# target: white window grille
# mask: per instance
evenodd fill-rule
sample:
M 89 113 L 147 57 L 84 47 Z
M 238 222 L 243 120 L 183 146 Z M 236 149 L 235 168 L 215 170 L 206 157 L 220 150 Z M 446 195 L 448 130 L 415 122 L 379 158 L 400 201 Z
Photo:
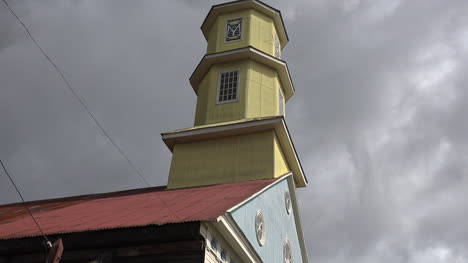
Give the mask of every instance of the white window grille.
M 220 75 L 218 94 L 218 103 L 223 103 L 235 101 L 238 99 L 239 81 L 239 70 L 234 70 L 236 71 L 222 72 Z
M 235 19 L 227 20 L 226 27 L 225 42 L 230 42 L 234 41 L 241 40 L 242 34 L 242 18 L 237 18 Z

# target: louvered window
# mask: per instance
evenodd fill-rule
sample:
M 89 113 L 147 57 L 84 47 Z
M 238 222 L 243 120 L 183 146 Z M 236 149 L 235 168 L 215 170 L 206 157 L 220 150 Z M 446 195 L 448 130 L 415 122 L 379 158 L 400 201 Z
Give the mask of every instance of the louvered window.
M 227 21 L 226 28 L 225 42 L 230 42 L 234 41 L 241 40 L 242 34 L 242 18 L 235 18 L 237 19 L 232 19 Z
M 238 99 L 239 79 L 239 70 L 234 70 L 236 71 L 225 72 L 221 73 L 220 76 L 218 94 L 218 103 L 223 103 L 235 101 Z

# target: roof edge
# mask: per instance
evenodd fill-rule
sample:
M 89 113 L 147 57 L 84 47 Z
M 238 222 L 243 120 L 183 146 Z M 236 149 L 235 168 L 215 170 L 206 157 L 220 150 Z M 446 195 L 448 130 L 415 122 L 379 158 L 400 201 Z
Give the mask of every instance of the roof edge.
M 87 194 L 72 196 L 60 197 L 34 200 L 23 202 L 19 202 L 4 204 L 0 205 L 0 208 L 6 208 L 10 206 L 25 205 L 25 206 L 41 204 L 48 203 L 64 201 L 70 201 L 77 200 L 75 201 L 83 200 L 87 200 L 101 198 L 114 197 L 122 195 L 127 195 L 133 192 L 145 193 L 148 192 L 166 190 L 166 185 L 162 186 L 156 186 L 130 189 L 99 193 Z
M 284 180 L 290 176 L 292 177 L 292 172 L 289 172 L 277 178 L 277 180 L 276 180 L 262 189 L 258 191 L 248 198 L 229 209 L 228 209 L 226 213 L 231 213 L 236 210 L 242 206 L 246 203 L 252 200 L 266 191 L 274 186 L 280 182 Z
M 172 153 L 175 144 L 208 140 L 216 138 L 221 138 L 229 136 L 233 136 L 242 135 L 248 133 L 257 132 L 271 129 L 275 131 L 281 146 L 284 153 L 296 180 L 298 187 L 307 187 L 308 181 L 291 137 L 283 116 L 277 116 L 266 119 L 255 119 L 242 122 L 230 123 L 220 123 L 219 125 L 207 127 L 185 130 L 162 134 L 162 139 Z

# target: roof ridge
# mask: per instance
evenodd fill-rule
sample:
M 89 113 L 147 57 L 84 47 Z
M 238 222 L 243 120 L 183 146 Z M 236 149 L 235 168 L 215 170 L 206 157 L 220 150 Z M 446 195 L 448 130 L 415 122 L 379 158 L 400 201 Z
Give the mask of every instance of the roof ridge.
M 275 178 L 266 178 L 264 179 L 248 180 L 236 182 L 223 183 L 208 185 L 194 186 L 181 188 L 171 189 L 167 189 L 166 185 L 150 187 L 141 188 L 137 188 L 107 192 L 88 194 L 79 195 L 53 198 L 33 200 L 22 203 L 23 202 L 19 202 L 4 204 L 0 205 L 0 209 L 11 207 L 15 207 L 19 205 L 32 206 L 41 204 L 41 205 L 50 203 L 72 201 L 80 201 L 98 199 L 114 197 L 130 195 L 137 194 L 142 194 L 152 192 L 173 191 L 202 188 L 207 187 L 211 187 L 221 185 L 236 184 L 240 184 L 249 182 L 254 181 L 260 181 L 271 180 Z
M 41 199 L 28 201 L 24 202 L 19 202 L 4 204 L 0 205 L 0 208 L 6 208 L 10 206 L 15 206 L 23 204 L 24 205 L 28 205 L 43 204 L 63 201 L 84 200 L 89 199 L 93 199 L 111 197 L 128 194 L 132 192 L 142 193 L 151 192 L 152 190 L 161 191 L 167 189 L 165 185 L 163 186 L 158 186 L 141 188 L 137 188 L 122 190 L 107 192 L 87 194 L 70 196 L 54 198 Z

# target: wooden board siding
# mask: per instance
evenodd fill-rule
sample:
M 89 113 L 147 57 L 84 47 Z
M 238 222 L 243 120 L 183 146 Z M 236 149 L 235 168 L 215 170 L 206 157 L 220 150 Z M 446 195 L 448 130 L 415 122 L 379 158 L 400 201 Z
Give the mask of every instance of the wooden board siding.
M 293 250 L 293 259 L 295 263 L 303 262 L 295 221 L 295 215 L 293 209 L 289 215 L 286 211 L 284 196 L 286 190 L 288 190 L 288 180 L 284 179 L 261 194 L 253 199 L 232 211 L 231 214 L 234 219 L 246 237 L 257 252 L 263 262 L 274 263 L 283 263 L 283 245 L 285 238 L 289 239 Z M 266 243 L 261 247 L 257 241 L 255 230 L 255 216 L 258 209 L 262 210 L 265 218 L 266 234 Z
M 217 231 L 214 225 L 215 223 L 208 223 L 206 222 L 201 225 L 200 231 L 201 235 L 203 235 L 205 239 L 206 246 L 205 247 L 205 263 L 220 263 L 218 262 L 227 263 L 234 262 L 239 263 L 243 263 L 239 256 L 232 247 L 234 241 L 232 240 L 227 241 L 219 231 Z M 211 240 L 216 238 L 217 244 L 217 250 L 211 249 Z M 221 250 L 225 249 L 226 255 L 226 261 L 221 261 Z
M 246 100 L 247 92 L 246 88 L 248 84 L 247 73 L 249 66 L 249 60 L 243 60 L 213 65 L 206 74 L 203 79 L 199 84 L 194 125 L 196 126 L 242 119 L 246 118 Z M 237 101 L 226 103 L 218 103 L 218 92 L 220 80 L 220 74 L 223 72 L 234 71 L 239 69 L 239 75 L 237 91 Z
M 250 59 L 246 59 L 218 64 L 214 64 L 205 74 L 197 88 L 197 101 L 194 126 L 198 126 L 243 119 L 273 116 L 279 115 L 279 90 L 284 88 L 281 84 L 281 80 L 276 69 Z M 237 100 L 227 103 L 218 103 L 218 91 L 220 83 L 220 73 L 239 70 L 239 78 L 237 92 Z M 283 90 L 283 95 L 286 91 L 287 90 Z
M 179 263 L 198 262 L 204 262 L 205 246 L 204 238 L 199 234 L 199 222 L 189 223 L 172 224 L 161 226 L 155 226 L 86 232 L 70 234 L 65 234 L 58 236 L 49 236 L 49 239 L 53 241 L 58 238 L 62 238 L 64 245 L 64 252 L 62 258 L 61 263 L 89 262 L 97 258 L 102 255 L 108 255 L 112 257 L 112 263 L 121 262 L 175 262 Z M 43 239 L 36 237 L 34 238 L 26 238 L 6 240 L 0 241 L 0 263 L 6 263 L 23 262 L 27 263 L 44 262 L 44 255 Z
M 233 136 L 216 139 L 186 143 L 176 144 L 174 148 L 169 177 L 168 186 L 169 189 L 207 185 L 221 184 L 270 178 L 274 178 L 274 137 L 275 135 L 273 130 Z

